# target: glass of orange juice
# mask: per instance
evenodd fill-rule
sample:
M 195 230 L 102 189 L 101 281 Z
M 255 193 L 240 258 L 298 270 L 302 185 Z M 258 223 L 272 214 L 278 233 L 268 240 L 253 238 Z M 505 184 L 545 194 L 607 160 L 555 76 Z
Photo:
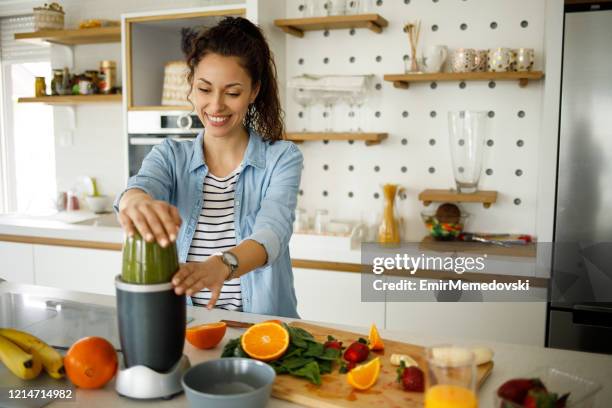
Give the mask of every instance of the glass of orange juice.
M 425 395 L 425 408 L 478 408 L 478 403 L 475 386 L 476 382 L 476 368 L 472 351 L 467 348 L 453 345 L 434 346 L 427 349 L 428 373 L 428 383 Z

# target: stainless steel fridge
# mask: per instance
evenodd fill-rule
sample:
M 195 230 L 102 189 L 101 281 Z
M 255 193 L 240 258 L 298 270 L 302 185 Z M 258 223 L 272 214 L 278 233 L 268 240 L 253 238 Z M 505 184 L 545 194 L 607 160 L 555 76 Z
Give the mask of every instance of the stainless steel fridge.
M 561 97 L 553 259 L 547 332 L 547 345 L 552 347 L 612 354 L 612 10 L 599 6 L 566 6 L 564 24 L 562 86 Z

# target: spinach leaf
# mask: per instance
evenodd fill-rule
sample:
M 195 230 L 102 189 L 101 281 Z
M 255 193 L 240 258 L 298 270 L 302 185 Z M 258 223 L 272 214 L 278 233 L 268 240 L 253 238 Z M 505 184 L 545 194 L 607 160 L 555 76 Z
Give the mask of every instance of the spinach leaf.
M 301 354 L 305 357 L 311 356 L 312 357 L 318 357 L 324 354 L 324 347 L 322 343 L 313 342 L 309 342 L 308 344 L 308 348 L 305 353 Z
M 319 367 L 318 363 L 313 361 L 300 368 L 296 370 L 292 370 L 288 371 L 294 376 L 303 377 L 307 379 L 311 382 L 316 385 L 321 385 L 321 381 Z
M 318 359 L 323 360 L 329 360 L 331 361 L 339 359 L 341 355 L 341 350 L 330 348 L 325 348 L 323 353 L 319 356 L 317 356 Z
M 281 364 L 289 370 L 289 371 L 297 369 L 311 362 L 313 362 L 316 360 L 314 358 L 294 357 L 290 357 L 292 358 L 284 359 L 282 360 Z
M 320 360 L 322 361 L 318 361 L 319 369 L 321 374 L 327 374 L 332 372 L 332 361 L 330 360 Z
M 240 343 L 240 337 L 238 338 L 229 340 L 227 344 L 224 347 L 223 351 L 221 355 L 222 358 L 227 357 L 234 357 L 234 353 L 236 348 L 239 347 Z

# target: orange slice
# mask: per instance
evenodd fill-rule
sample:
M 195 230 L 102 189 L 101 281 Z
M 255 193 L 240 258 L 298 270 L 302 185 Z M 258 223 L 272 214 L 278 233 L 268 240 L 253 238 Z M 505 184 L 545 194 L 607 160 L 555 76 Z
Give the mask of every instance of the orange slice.
M 366 364 L 358 366 L 351 370 L 347 375 L 347 382 L 353 387 L 359 390 L 366 390 L 373 386 L 376 382 L 380 373 L 380 359 L 377 357 Z
M 370 350 L 384 350 L 384 344 L 375 325 L 376 324 L 372 324 L 369 335 L 369 346 Z
M 247 329 L 241 338 L 241 346 L 244 352 L 253 358 L 262 361 L 272 361 L 282 356 L 288 348 L 290 341 L 290 337 L 288 331 L 282 326 L 275 322 L 262 322 L 254 325 Z
M 210 349 L 215 347 L 223 338 L 226 332 L 227 326 L 225 322 L 219 322 L 215 323 L 209 323 L 191 327 L 186 329 L 186 340 L 195 347 L 201 349 Z

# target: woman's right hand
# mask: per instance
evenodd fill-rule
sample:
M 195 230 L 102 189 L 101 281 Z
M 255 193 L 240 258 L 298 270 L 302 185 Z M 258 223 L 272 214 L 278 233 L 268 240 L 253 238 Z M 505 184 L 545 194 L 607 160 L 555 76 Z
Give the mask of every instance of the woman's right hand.
M 147 242 L 157 241 L 162 247 L 166 247 L 169 243 L 175 241 L 181 224 L 181 219 L 177 208 L 164 201 L 155 200 L 142 190 L 134 189 L 130 189 L 122 196 L 119 206 L 119 222 L 128 235 L 132 236 L 137 230 Z

